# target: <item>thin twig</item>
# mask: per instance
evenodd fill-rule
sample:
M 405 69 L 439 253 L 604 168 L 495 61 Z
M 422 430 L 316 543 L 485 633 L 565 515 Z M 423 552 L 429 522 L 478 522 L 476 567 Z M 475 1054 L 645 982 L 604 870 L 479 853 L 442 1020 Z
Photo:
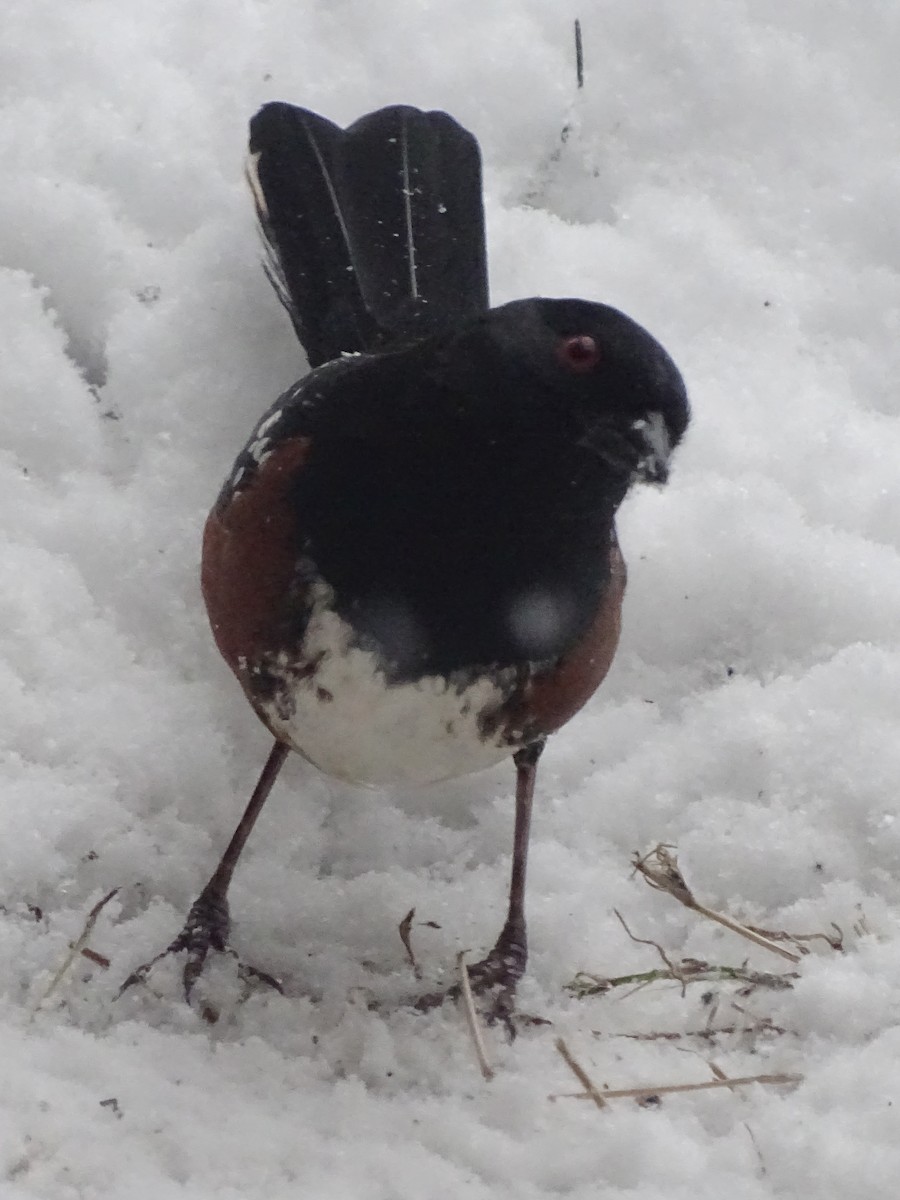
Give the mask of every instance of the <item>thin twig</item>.
M 769 1173 L 758 1142 L 753 1130 L 749 1124 L 745 1122 L 744 1126 L 750 1138 L 759 1161 L 761 1175 L 765 1177 Z
M 768 1033 L 779 1036 L 790 1034 L 799 1036 L 795 1031 L 774 1025 L 769 1018 L 763 1018 L 757 1024 L 742 1026 L 737 1025 L 723 1026 L 718 1028 L 706 1027 L 699 1029 L 680 1031 L 653 1031 L 641 1033 L 608 1033 L 604 1031 L 591 1031 L 598 1037 L 611 1037 L 642 1041 L 676 1041 L 697 1038 L 707 1041 L 714 1041 L 719 1037 L 735 1035 L 754 1036 Z
M 89 913 L 82 931 L 77 940 L 71 945 L 65 958 L 44 992 L 35 1005 L 32 1013 L 32 1017 L 54 992 L 75 961 L 86 946 L 91 933 L 102 910 L 118 894 L 119 888 L 114 888 L 93 906 Z
M 528 207 L 533 208 L 541 207 L 545 202 L 548 190 L 556 181 L 558 167 L 571 136 L 578 134 L 581 124 L 578 110 L 581 100 L 580 95 L 584 87 L 584 56 L 581 23 L 577 18 L 574 22 L 574 34 L 576 91 L 563 118 L 558 142 L 545 159 L 537 168 L 533 185 L 522 198 L 522 202 Z
M 581 22 L 576 18 L 574 22 L 575 53 L 576 61 L 576 74 L 577 86 L 579 90 L 583 88 L 584 84 L 584 65 Z
M 558 1037 L 554 1043 L 555 1047 L 572 1072 L 585 1089 L 584 1097 L 592 1100 L 599 1109 L 606 1108 L 605 1099 L 580 1064 L 575 1060 L 562 1037 Z
M 651 887 L 671 895 L 686 907 L 762 947 L 797 964 L 802 956 L 787 949 L 772 938 L 764 935 L 755 929 L 745 925 L 724 914 L 718 913 L 697 901 L 678 867 L 677 858 L 669 852 L 674 848 L 664 844 L 660 844 L 643 857 L 635 853 L 633 863 L 635 869 Z
M 735 1086 L 728 1078 L 725 1072 L 714 1062 L 710 1060 L 707 1064 L 715 1079 L 727 1083 L 731 1086 Z M 687 1049 L 685 1048 L 676 1048 L 679 1049 Z
M 700 960 L 687 959 L 681 961 L 675 969 L 657 969 L 608 978 L 581 971 L 565 986 L 565 990 L 580 999 L 604 995 L 616 988 L 631 985 L 645 986 L 651 983 L 663 981 L 679 983 L 683 988 L 685 984 L 735 981 L 754 987 L 765 987 L 777 990 L 785 990 L 793 987 L 792 980 L 798 977 L 796 972 L 781 974 L 753 971 L 747 968 L 711 965 Z
M 613 911 L 630 940 L 638 944 L 651 946 L 657 951 L 665 966 L 674 977 L 678 977 L 678 969 L 666 953 L 662 946 L 654 940 L 642 938 L 633 933 L 627 924 L 624 918 L 617 908 Z
M 776 931 L 754 926 L 746 926 L 751 930 L 773 941 L 786 941 L 795 945 L 802 954 L 810 953 L 805 943 L 822 940 L 834 951 L 844 953 L 844 934 L 840 926 L 835 922 L 831 922 L 831 926 L 835 933 L 817 932 L 806 934 L 793 934 L 786 931 Z
M 465 961 L 465 954 L 469 951 L 460 951 L 457 956 L 457 964 L 460 980 L 460 998 L 469 1034 L 472 1041 L 481 1073 L 485 1080 L 490 1081 L 494 1076 L 494 1071 L 488 1061 L 476 1011 L 467 968 Z
M 709 1080 L 704 1082 L 603 1090 L 602 1097 L 605 1101 L 618 1098 L 638 1098 L 742 1086 L 754 1084 L 775 1085 L 797 1084 L 804 1080 L 801 1074 L 770 1074 Z M 559 1094 L 552 1099 L 567 1098 L 583 1100 L 594 1099 L 593 1095 L 586 1091 L 582 1093 Z
M 770 951 L 779 955 L 793 963 L 798 963 L 802 956 L 778 944 L 772 939 L 759 934 L 753 928 L 743 925 L 727 915 L 719 913 L 699 903 L 695 903 L 693 907 L 698 914 L 704 916 L 741 936 Z
M 415 906 L 408 911 L 408 912 L 399 925 L 398 931 L 408 959 L 414 973 L 416 980 L 421 979 L 421 972 L 414 954 L 411 943 L 411 930 L 412 924 L 415 914 Z
M 85 947 L 80 950 L 81 956 L 85 958 L 104 969 L 108 969 L 111 965 L 111 961 L 107 956 L 102 955 L 88 947 Z

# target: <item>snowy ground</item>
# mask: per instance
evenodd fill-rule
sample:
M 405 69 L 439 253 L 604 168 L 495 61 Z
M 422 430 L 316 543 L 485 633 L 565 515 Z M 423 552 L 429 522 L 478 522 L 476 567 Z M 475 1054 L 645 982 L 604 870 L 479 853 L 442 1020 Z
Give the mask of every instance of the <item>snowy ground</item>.
M 339 1200 L 633 1196 L 639 1199 L 895 1196 L 900 1170 L 900 821 L 895 820 L 900 763 L 900 272 L 898 130 L 900 8 L 889 0 L 691 0 L 553 0 L 306 0 L 162 0 L 142 8 L 109 0 L 37 0 L 6 8 L 0 58 L 2 392 L 0 587 L 0 1062 L 0 1196 L 17 1198 L 334 1197 Z M 291 330 L 264 281 L 241 171 L 246 118 L 270 97 L 307 104 L 344 123 L 388 101 L 449 108 L 484 145 L 494 301 L 537 293 L 600 298 L 628 310 L 666 343 L 688 380 L 696 417 L 668 491 L 634 496 L 620 525 L 631 572 L 623 647 L 605 688 L 545 755 L 529 888 L 533 957 L 522 1006 L 551 1020 L 509 1045 L 487 1033 L 496 1078 L 483 1082 L 456 1011 L 417 1016 L 401 1005 L 420 988 L 404 960 L 396 925 L 415 906 L 414 945 L 427 982 L 451 968 L 457 949 L 486 947 L 501 924 L 510 846 L 512 771 L 505 769 L 413 794 L 353 792 L 291 762 L 250 846 L 233 891 L 237 947 L 287 982 L 284 998 L 214 979 L 224 1016 L 211 1027 L 180 1002 L 172 969 L 114 1003 L 123 976 L 173 935 L 233 827 L 268 745 L 211 642 L 197 589 L 198 537 L 207 506 L 257 415 L 303 368 Z M 631 878 L 631 852 L 674 842 L 701 900 L 771 929 L 844 932 L 844 953 L 814 942 L 793 989 L 738 996 L 735 984 L 657 985 L 580 1000 L 562 990 L 579 968 L 610 977 L 662 966 L 654 948 L 630 943 L 612 909 L 671 956 L 777 972 L 790 967 Z M 553 1046 L 560 1034 L 596 1082 L 613 1088 L 710 1080 L 711 1062 L 731 1076 L 799 1072 L 803 1083 L 669 1095 L 656 1107 L 547 1098 L 579 1087 Z M 117 886 L 89 941 L 110 969 L 85 960 L 36 1008 L 93 904 Z M 574 94 L 570 18 L 584 21 L 588 76 L 567 147 L 549 163 Z M 616 1035 L 695 1029 L 771 1024 L 784 1031 L 645 1041 Z

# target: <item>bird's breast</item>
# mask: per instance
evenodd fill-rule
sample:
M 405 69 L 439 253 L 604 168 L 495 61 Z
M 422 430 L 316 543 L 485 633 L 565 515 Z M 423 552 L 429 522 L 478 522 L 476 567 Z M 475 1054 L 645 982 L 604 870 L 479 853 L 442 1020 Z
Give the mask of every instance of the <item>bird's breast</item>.
M 380 464 L 376 479 L 367 478 L 367 463 L 348 452 L 332 478 L 333 455 L 317 458 L 310 438 L 298 435 L 264 447 L 224 490 L 206 525 L 202 578 L 204 595 L 217 644 L 259 716 L 274 735 L 332 776 L 363 784 L 420 784 L 480 771 L 560 727 L 585 703 L 606 674 L 615 650 L 625 575 L 612 524 L 549 519 L 544 492 L 520 488 L 525 514 L 481 472 L 475 496 L 462 488 L 411 487 L 409 478 Z
M 518 689 L 522 673 L 511 667 L 448 676 L 434 674 L 403 682 L 392 682 L 378 653 L 358 644 L 352 627 L 331 607 L 328 586 L 319 584 L 300 647 L 282 647 L 254 663 L 239 663 L 239 675 L 256 709 L 273 734 L 331 776 L 359 784 L 423 784 L 470 773 L 495 764 L 511 754 L 518 743 L 506 728 L 503 713 Z

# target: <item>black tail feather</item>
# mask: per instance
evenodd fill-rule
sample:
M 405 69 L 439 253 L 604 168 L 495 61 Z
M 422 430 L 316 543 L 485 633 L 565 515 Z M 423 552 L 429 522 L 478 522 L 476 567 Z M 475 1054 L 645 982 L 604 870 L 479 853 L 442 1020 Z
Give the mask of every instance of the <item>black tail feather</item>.
M 312 112 L 282 103 L 266 104 L 251 121 L 249 172 L 262 232 L 269 250 L 269 274 L 313 366 L 347 352 L 367 350 L 402 340 L 424 337 L 488 307 L 487 273 L 479 150 L 476 139 L 446 114 L 394 105 L 363 117 L 346 131 Z
M 248 172 L 260 226 L 268 251 L 267 271 L 313 366 L 336 356 L 342 350 L 363 350 L 376 334 L 375 322 L 366 310 L 354 276 L 353 260 L 338 188 L 338 148 L 344 133 L 337 125 L 313 113 L 282 103 L 267 104 L 251 121 Z
M 367 305 L 381 326 L 393 330 L 430 332 L 488 307 L 487 278 L 479 151 L 475 139 L 446 114 L 395 105 L 361 118 L 344 134 L 342 183 L 347 197 L 347 218 L 360 286 Z

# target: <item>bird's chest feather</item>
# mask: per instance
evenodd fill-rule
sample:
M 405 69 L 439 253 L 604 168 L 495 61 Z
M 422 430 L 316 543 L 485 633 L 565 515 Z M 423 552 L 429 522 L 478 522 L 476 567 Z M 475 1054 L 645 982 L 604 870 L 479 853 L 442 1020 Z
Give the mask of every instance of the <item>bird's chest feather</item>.
M 258 712 L 272 732 L 326 773 L 351 782 L 374 785 L 391 783 L 420 784 L 457 776 L 484 768 L 508 757 L 517 743 L 503 721 L 504 710 L 522 682 L 522 671 L 509 667 L 455 676 L 432 674 L 399 683 L 391 680 L 377 651 L 360 645 L 352 627 L 333 609 L 329 587 L 318 584 L 300 647 L 285 646 L 268 653 L 254 663 L 242 662 L 240 674 Z

